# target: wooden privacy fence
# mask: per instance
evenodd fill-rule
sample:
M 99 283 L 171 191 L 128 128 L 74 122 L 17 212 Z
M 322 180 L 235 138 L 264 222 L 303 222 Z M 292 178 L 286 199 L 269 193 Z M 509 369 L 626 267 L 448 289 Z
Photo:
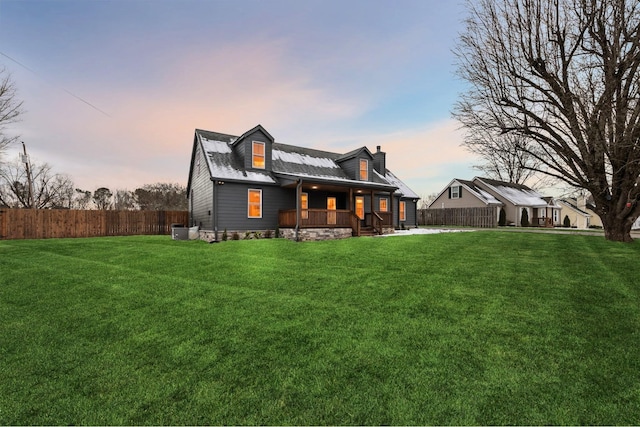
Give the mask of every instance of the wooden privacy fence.
M 495 207 L 479 207 L 475 208 L 455 208 L 433 209 L 423 209 L 418 211 L 420 225 L 437 225 L 460 226 L 464 226 L 484 228 L 488 228 L 497 227 L 497 212 Z
M 188 225 L 188 211 L 115 211 L 93 210 L 62 210 L 0 209 L 0 239 L 31 239 L 81 237 L 87 237 L 164 234 L 171 234 L 171 224 L 179 224 Z

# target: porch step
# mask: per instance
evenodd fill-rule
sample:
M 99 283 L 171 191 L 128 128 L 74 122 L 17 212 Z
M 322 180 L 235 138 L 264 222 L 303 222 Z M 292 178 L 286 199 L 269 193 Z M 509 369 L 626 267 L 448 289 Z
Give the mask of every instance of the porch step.
M 360 236 L 373 236 L 377 234 L 372 227 L 361 227 L 360 232 Z

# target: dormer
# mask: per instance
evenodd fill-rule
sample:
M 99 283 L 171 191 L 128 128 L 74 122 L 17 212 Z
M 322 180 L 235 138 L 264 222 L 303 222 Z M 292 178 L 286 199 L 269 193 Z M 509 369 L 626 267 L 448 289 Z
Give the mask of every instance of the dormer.
M 373 181 L 374 156 L 371 153 L 365 146 L 340 156 L 336 161 L 343 169 L 345 172 L 351 179 L 363 181 Z
M 233 150 L 240 158 L 244 160 L 244 170 L 266 171 L 268 172 L 272 170 L 272 145 L 275 139 L 260 125 L 257 126 L 241 135 L 231 145 Z

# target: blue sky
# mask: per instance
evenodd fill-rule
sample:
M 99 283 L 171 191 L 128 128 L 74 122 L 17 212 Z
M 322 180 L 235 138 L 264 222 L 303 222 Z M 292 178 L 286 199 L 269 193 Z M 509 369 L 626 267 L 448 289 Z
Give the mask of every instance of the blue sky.
M 322 0 L 92 0 L 72 1 L 0 0 L 0 53 L 0 64 L 10 72 L 26 111 L 13 130 L 22 136 L 34 160 L 51 164 L 55 171 L 71 175 L 76 187 L 93 190 L 101 186 L 129 190 L 154 182 L 178 182 L 186 185 L 194 128 L 238 135 L 261 123 L 279 142 L 343 153 L 365 145 L 372 151 L 379 144 L 387 154 L 387 166 L 421 196 L 440 191 L 453 177 L 472 179 L 476 160 L 460 146 L 462 134 L 449 114 L 464 86 L 454 74 L 453 48 L 465 15 L 462 0 Z M 17 156 L 18 146 L 9 150 L 8 157 Z

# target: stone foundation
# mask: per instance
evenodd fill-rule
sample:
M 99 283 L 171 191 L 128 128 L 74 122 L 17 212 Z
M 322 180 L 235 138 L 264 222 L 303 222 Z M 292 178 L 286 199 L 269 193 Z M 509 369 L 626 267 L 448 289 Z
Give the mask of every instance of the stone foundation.
M 299 241 L 316 241 L 342 239 L 352 237 L 352 228 L 300 228 L 298 234 Z M 247 235 L 247 231 L 231 231 L 227 230 L 227 240 L 233 240 L 233 234 L 237 232 L 239 240 L 254 239 L 267 238 L 265 237 L 270 231 L 270 237 L 275 239 L 275 230 L 266 230 L 252 231 Z M 215 240 L 215 233 L 211 230 L 199 230 L 199 239 L 207 242 L 211 242 Z M 284 228 L 279 230 L 280 238 L 295 240 L 295 229 L 291 228 Z M 383 228 L 383 234 L 390 234 L 395 232 L 394 228 Z M 223 232 L 218 230 L 218 241 L 223 241 Z
M 315 241 L 340 239 L 352 237 L 352 228 L 300 228 L 298 234 L 299 241 Z M 295 229 L 289 228 L 285 229 L 280 229 L 280 236 L 291 240 L 295 240 Z
M 253 239 L 274 238 L 275 236 L 275 230 L 253 230 L 248 232 L 243 230 L 239 231 L 233 230 L 230 231 L 228 229 L 226 233 L 228 241 L 234 240 L 234 233 L 237 233 L 238 237 L 236 240 L 249 240 Z M 211 242 L 215 240 L 215 232 L 211 230 L 200 230 L 199 239 L 207 242 Z M 224 231 L 218 231 L 217 234 L 218 241 L 223 241 L 223 237 Z

